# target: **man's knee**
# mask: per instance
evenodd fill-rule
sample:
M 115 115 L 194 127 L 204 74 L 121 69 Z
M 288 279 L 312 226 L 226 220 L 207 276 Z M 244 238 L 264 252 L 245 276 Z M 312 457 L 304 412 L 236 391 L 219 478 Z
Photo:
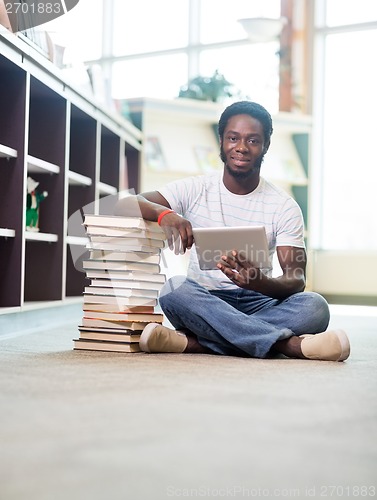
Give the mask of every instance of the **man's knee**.
M 311 317 L 317 324 L 317 330 L 322 331 L 326 329 L 329 323 L 330 319 L 330 315 L 329 306 L 327 302 L 323 296 L 315 292 L 303 292 L 304 302 L 304 306 L 305 314 Z
M 159 297 L 159 301 L 161 306 L 168 302 L 176 301 L 187 300 L 188 293 L 188 289 L 191 285 L 192 280 L 188 280 L 186 276 L 182 276 L 178 275 L 171 278 L 166 282 L 160 292 Z

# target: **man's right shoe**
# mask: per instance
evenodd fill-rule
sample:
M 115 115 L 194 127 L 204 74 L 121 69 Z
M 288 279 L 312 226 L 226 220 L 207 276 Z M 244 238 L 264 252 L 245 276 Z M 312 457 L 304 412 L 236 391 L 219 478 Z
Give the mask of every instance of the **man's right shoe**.
M 301 346 L 301 350 L 305 358 L 313 360 L 334 361 L 344 361 L 350 356 L 350 344 L 346 333 L 342 330 L 329 330 L 322 333 L 311 335 L 301 335 L 302 341 Z
M 157 323 L 149 323 L 144 329 L 140 338 L 140 348 L 143 352 L 152 353 L 183 353 L 187 346 L 188 342 L 187 336 L 183 333 L 166 327 Z

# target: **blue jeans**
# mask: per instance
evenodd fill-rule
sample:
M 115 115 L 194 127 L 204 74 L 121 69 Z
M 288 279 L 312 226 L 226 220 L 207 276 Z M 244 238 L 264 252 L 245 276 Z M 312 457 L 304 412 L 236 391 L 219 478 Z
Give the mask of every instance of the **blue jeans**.
M 190 331 L 196 335 L 199 343 L 217 354 L 263 358 L 267 357 L 276 341 L 296 335 L 320 333 L 327 328 L 330 316 L 327 301 L 320 295 L 313 292 L 303 292 L 294 294 L 285 299 L 281 300 L 265 296 L 257 292 L 242 289 L 220 290 L 208 290 L 191 279 L 181 276 L 177 276 L 170 279 L 162 288 L 159 301 L 162 309 L 173 326 L 177 329 Z

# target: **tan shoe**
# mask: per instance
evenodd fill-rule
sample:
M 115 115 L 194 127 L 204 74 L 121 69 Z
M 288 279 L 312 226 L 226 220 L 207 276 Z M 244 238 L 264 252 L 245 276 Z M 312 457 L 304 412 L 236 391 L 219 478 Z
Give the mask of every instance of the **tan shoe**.
M 342 330 L 329 330 L 319 334 L 309 335 L 302 335 L 301 351 L 306 358 L 314 360 L 335 361 L 344 361 L 350 356 L 350 344 L 346 333 Z
M 140 338 L 140 349 L 145 352 L 150 353 L 182 353 L 187 346 L 188 342 L 187 336 L 184 333 L 168 328 L 157 323 L 149 323 L 144 329 Z

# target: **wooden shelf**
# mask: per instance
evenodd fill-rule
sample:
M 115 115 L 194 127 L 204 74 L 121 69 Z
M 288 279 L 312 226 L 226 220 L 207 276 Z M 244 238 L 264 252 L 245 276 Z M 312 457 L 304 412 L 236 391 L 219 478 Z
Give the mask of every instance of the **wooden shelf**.
M 14 229 L 2 228 L 0 228 L 0 237 L 8 238 L 14 238 L 16 233 Z
M 68 173 L 69 185 L 87 186 L 91 186 L 93 182 L 91 178 L 87 176 L 77 173 L 78 172 L 69 171 Z
M 96 185 L 98 186 L 99 194 L 102 195 L 116 195 L 118 191 L 116 187 L 112 186 L 102 182 L 100 182 Z
M 58 236 L 57 234 L 47 233 L 35 232 L 29 231 L 25 231 L 25 240 L 30 241 L 36 241 L 53 243 L 54 242 L 58 242 Z
M 105 195 L 117 195 L 122 183 L 137 190 L 137 185 L 142 134 L 131 122 L 108 112 L 90 96 L 90 100 L 70 83 L 59 69 L 13 36 L 7 37 L 0 36 L 0 117 L 12 117 L 0 121 L 0 274 L 1 278 L 0 297 L 0 312 L 46 307 L 52 304 L 64 304 L 69 300 L 82 296 L 86 274 L 79 270 L 73 254 L 88 254 L 87 246 L 88 242 L 81 224 L 80 214 L 85 207 L 92 212 L 107 213 L 112 210 L 112 198 Z M 38 182 L 37 193 L 47 192 L 48 196 L 42 200 L 39 209 L 38 232 L 28 231 L 25 226 L 25 208 L 28 175 Z M 75 214 L 79 216 L 78 227 L 73 231 L 69 230 L 70 218 Z
M 27 157 L 27 167 L 28 173 L 41 173 L 60 174 L 60 168 L 59 166 L 36 157 L 29 155 Z
M 2 144 L 0 144 L 0 158 L 9 158 L 7 159 L 13 158 L 17 158 L 18 154 L 17 150 Z
M 89 239 L 85 237 L 69 236 L 67 236 L 66 239 L 66 243 L 70 245 L 74 245 L 86 247 L 86 246 L 89 242 Z

